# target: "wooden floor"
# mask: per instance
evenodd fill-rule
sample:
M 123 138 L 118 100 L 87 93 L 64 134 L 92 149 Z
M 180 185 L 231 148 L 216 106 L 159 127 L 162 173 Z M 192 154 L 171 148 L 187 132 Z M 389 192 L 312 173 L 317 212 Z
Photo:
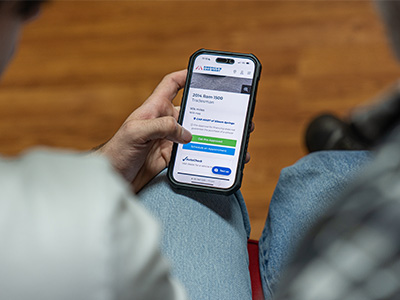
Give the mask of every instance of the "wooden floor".
M 263 67 L 255 115 L 256 130 L 250 140 L 251 163 L 246 166 L 242 191 L 247 202 L 253 228 L 252 237 L 259 238 L 267 213 L 268 205 L 282 168 L 291 164 L 306 154 L 303 144 L 303 131 L 308 121 L 317 113 L 328 110 L 344 115 L 351 108 L 368 100 L 398 77 L 400 70 L 387 46 L 384 31 L 369 1 L 103 1 L 54 1 L 47 6 L 40 19 L 27 27 L 22 39 L 22 45 L 14 62 L 4 78 L 0 90 L 0 152 L 6 155 L 14 155 L 30 147 L 37 145 L 86 150 L 108 139 L 117 129 L 128 114 L 142 103 L 163 76 L 172 71 L 186 68 L 189 55 L 199 48 L 216 49 L 255 53 L 261 60 Z

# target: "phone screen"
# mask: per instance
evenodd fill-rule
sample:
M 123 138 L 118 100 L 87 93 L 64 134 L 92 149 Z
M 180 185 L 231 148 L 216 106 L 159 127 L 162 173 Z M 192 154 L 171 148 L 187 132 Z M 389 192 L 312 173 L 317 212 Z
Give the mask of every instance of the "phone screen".
M 193 137 L 191 142 L 183 145 L 179 144 L 177 148 L 175 162 L 173 168 L 173 176 L 176 181 L 181 183 L 225 189 L 231 188 L 235 182 L 242 143 L 244 143 L 244 133 L 246 118 L 249 108 L 249 103 L 255 70 L 255 63 L 251 58 L 208 54 L 200 54 L 195 58 L 189 86 L 187 93 L 186 105 L 184 107 L 182 125 L 191 132 Z

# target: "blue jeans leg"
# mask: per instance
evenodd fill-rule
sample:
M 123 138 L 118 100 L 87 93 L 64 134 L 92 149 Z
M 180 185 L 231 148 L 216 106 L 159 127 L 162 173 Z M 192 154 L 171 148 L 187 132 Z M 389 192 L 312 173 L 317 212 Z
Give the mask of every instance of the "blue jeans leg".
M 202 192 L 188 191 L 178 191 L 171 188 L 166 179 L 165 170 L 149 183 L 139 194 L 140 200 L 161 224 L 163 232 L 161 245 L 163 253 L 172 264 L 172 273 L 183 283 L 191 300 L 202 299 L 237 300 L 251 299 L 251 285 L 248 267 L 247 241 L 250 231 L 250 226 L 247 212 L 242 195 L 238 192 L 230 196 L 225 196 Z
M 251 299 L 250 282 L 248 269 L 247 240 L 250 230 L 248 215 L 240 192 L 228 197 L 208 193 L 174 190 L 169 186 L 164 171 L 145 187 L 139 196 L 142 202 L 161 223 L 163 228 L 162 248 L 163 252 L 172 264 L 174 274 L 184 285 L 191 299 L 241 299 Z M 294 251 L 298 242 L 325 211 L 329 208 L 355 175 L 370 158 L 369 152 L 343 151 L 335 152 L 318 152 L 307 156 L 291 167 L 285 168 L 282 172 L 270 205 L 269 213 L 260 242 L 260 267 L 265 297 L 270 300 L 285 265 Z
M 260 249 L 260 268 L 265 298 L 271 299 L 284 267 L 294 252 L 298 243 L 307 232 L 335 201 L 351 180 L 371 158 L 370 152 L 361 151 L 327 151 L 314 153 L 305 157 L 292 166 L 282 170 L 280 177 L 270 204 L 268 217 L 259 243 Z

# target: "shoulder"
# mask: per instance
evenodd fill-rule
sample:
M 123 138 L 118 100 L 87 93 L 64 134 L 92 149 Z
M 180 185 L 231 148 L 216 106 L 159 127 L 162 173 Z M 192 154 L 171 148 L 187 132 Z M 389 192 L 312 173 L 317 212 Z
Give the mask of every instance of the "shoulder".
M 129 193 L 129 187 L 124 181 L 113 169 L 108 161 L 102 157 L 86 154 L 61 151 L 39 150 L 34 150 L 12 159 L 0 158 L 0 192 L 3 196 L 16 197 L 25 197 L 34 200 L 36 196 L 44 196 L 60 198 L 73 196 L 74 199 L 81 198 L 86 198 L 85 202 L 99 201 L 114 194 Z
M 29 287 L 33 286 L 38 294 L 45 295 L 42 299 L 58 298 L 75 293 L 74 299 L 94 299 L 99 290 L 87 288 L 105 285 L 113 295 L 119 289 L 114 281 L 115 277 L 121 278 L 121 271 L 124 261 L 136 266 L 149 253 L 154 253 L 159 237 L 158 225 L 146 212 L 132 194 L 128 184 L 114 172 L 108 161 L 103 158 L 84 154 L 37 150 L 25 154 L 15 159 L 0 159 L 0 238 L 8 246 L 0 249 L 0 265 L 6 266 L 0 272 L 0 278 L 7 278 L 8 291 L 0 291 L 0 298 L 28 299 Z M 139 274 L 140 270 L 133 268 L 129 274 Z M 34 270 L 41 270 L 41 276 L 35 276 Z M 65 282 L 70 282 L 74 291 L 69 289 Z M 23 292 L 18 286 L 27 287 Z
M 34 150 L 14 159 L 0 159 L 0 210 L 7 211 L 15 211 L 18 215 L 24 212 L 31 218 L 39 217 L 33 211 L 40 212 L 42 219 L 52 220 L 57 223 L 61 222 L 60 216 L 67 216 L 85 224 L 92 223 L 106 224 L 110 225 L 107 220 L 117 220 L 115 215 L 122 211 L 126 214 L 133 214 L 139 223 L 148 223 L 152 222 L 134 196 L 129 185 L 112 167 L 108 160 L 103 157 L 88 154 L 43 150 Z
M 22 176 L 26 180 L 28 179 L 36 181 L 42 177 L 48 177 L 47 179 L 57 182 L 60 179 L 78 180 L 83 178 L 90 179 L 88 178 L 97 179 L 106 175 L 110 176 L 115 176 L 111 166 L 105 158 L 84 153 L 61 151 L 54 151 L 43 149 L 39 149 L 27 152 L 16 158 L 4 158 L 0 159 L 0 176 L 7 176 L 8 171 L 15 176 Z

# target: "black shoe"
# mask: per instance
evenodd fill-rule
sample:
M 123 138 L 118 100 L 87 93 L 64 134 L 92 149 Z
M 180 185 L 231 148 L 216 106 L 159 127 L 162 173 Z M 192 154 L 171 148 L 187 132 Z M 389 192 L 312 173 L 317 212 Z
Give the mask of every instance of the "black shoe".
M 305 143 L 308 150 L 310 152 L 325 150 L 365 150 L 370 148 L 369 144 L 355 132 L 353 127 L 349 124 L 330 114 L 324 114 L 317 117 L 311 121 L 306 130 L 305 137 Z

